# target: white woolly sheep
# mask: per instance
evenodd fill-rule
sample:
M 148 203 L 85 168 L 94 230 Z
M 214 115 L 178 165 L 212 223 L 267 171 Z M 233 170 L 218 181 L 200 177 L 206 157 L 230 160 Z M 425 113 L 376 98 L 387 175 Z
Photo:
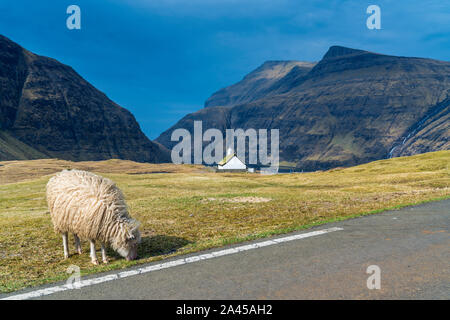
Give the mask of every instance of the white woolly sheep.
M 122 256 L 128 260 L 134 260 L 137 256 L 137 247 L 141 240 L 138 222 L 130 217 L 124 197 L 120 189 L 109 179 L 82 170 L 63 170 L 50 179 L 46 188 L 47 200 L 55 232 L 62 234 L 64 251 L 64 257 L 68 258 L 69 254 L 68 245 L 68 233 L 74 233 L 76 251 L 81 254 L 80 238 L 90 240 L 90 255 L 92 263 L 98 264 L 95 248 L 95 240 L 100 241 L 103 262 L 108 263 L 105 246 L 109 245 Z

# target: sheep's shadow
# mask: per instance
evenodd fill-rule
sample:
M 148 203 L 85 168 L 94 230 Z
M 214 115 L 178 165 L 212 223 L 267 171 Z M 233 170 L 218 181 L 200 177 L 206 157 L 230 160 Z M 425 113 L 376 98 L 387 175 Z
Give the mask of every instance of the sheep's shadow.
M 138 253 L 137 260 L 148 258 L 150 257 L 168 254 L 175 252 L 178 249 L 183 247 L 191 242 L 183 238 L 178 237 L 174 236 L 162 235 L 156 235 L 152 236 L 145 236 L 141 238 L 141 242 L 138 247 Z M 120 257 L 116 252 L 107 252 L 113 256 Z
M 183 238 L 178 237 L 174 236 L 160 235 L 155 235 L 153 236 L 148 236 L 142 237 L 142 240 L 138 248 L 138 259 L 146 258 L 160 255 L 169 254 L 174 252 L 178 249 L 183 247 L 191 242 Z

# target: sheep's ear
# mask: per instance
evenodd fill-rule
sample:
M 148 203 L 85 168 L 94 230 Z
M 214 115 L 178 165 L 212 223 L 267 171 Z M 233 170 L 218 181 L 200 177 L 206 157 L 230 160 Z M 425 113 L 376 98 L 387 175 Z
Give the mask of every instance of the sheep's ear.
M 135 234 L 134 236 L 133 231 L 137 229 L 140 225 L 140 222 L 136 220 L 132 219 L 129 223 L 127 227 L 127 238 L 130 239 L 135 239 Z
M 132 231 L 133 231 L 133 229 L 127 228 L 127 234 L 126 238 L 131 240 L 135 238 L 135 237 Z
M 141 224 L 139 221 L 132 219 L 130 222 L 131 231 L 132 230 L 134 230 L 139 228 Z

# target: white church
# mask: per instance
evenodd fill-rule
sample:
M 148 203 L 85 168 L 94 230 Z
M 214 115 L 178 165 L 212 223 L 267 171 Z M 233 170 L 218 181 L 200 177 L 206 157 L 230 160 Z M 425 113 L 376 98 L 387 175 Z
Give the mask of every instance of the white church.
M 224 170 L 229 171 L 227 170 L 234 171 L 244 171 L 248 168 L 247 167 L 244 162 L 240 160 L 237 156 L 235 152 L 228 148 L 226 157 L 219 162 L 217 168 L 220 172 L 220 170 Z

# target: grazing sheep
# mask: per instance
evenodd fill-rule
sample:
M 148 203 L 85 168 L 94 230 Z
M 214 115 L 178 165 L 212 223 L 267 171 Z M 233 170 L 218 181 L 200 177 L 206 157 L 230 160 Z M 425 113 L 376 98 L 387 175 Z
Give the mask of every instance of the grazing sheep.
M 68 232 L 73 233 L 75 238 L 75 244 L 77 251 L 81 254 L 80 238 L 90 240 L 90 254 L 92 263 L 98 264 L 95 249 L 95 241 L 99 240 L 101 244 L 102 260 L 107 263 L 107 259 L 105 245 L 109 244 L 117 252 L 128 260 L 134 260 L 137 256 L 137 247 L 140 242 L 139 222 L 131 218 L 128 213 L 127 206 L 121 191 L 111 180 L 86 171 L 76 170 L 63 170 L 50 179 L 46 188 L 47 200 L 55 232 L 62 234 L 64 251 L 64 257 L 68 259 Z

